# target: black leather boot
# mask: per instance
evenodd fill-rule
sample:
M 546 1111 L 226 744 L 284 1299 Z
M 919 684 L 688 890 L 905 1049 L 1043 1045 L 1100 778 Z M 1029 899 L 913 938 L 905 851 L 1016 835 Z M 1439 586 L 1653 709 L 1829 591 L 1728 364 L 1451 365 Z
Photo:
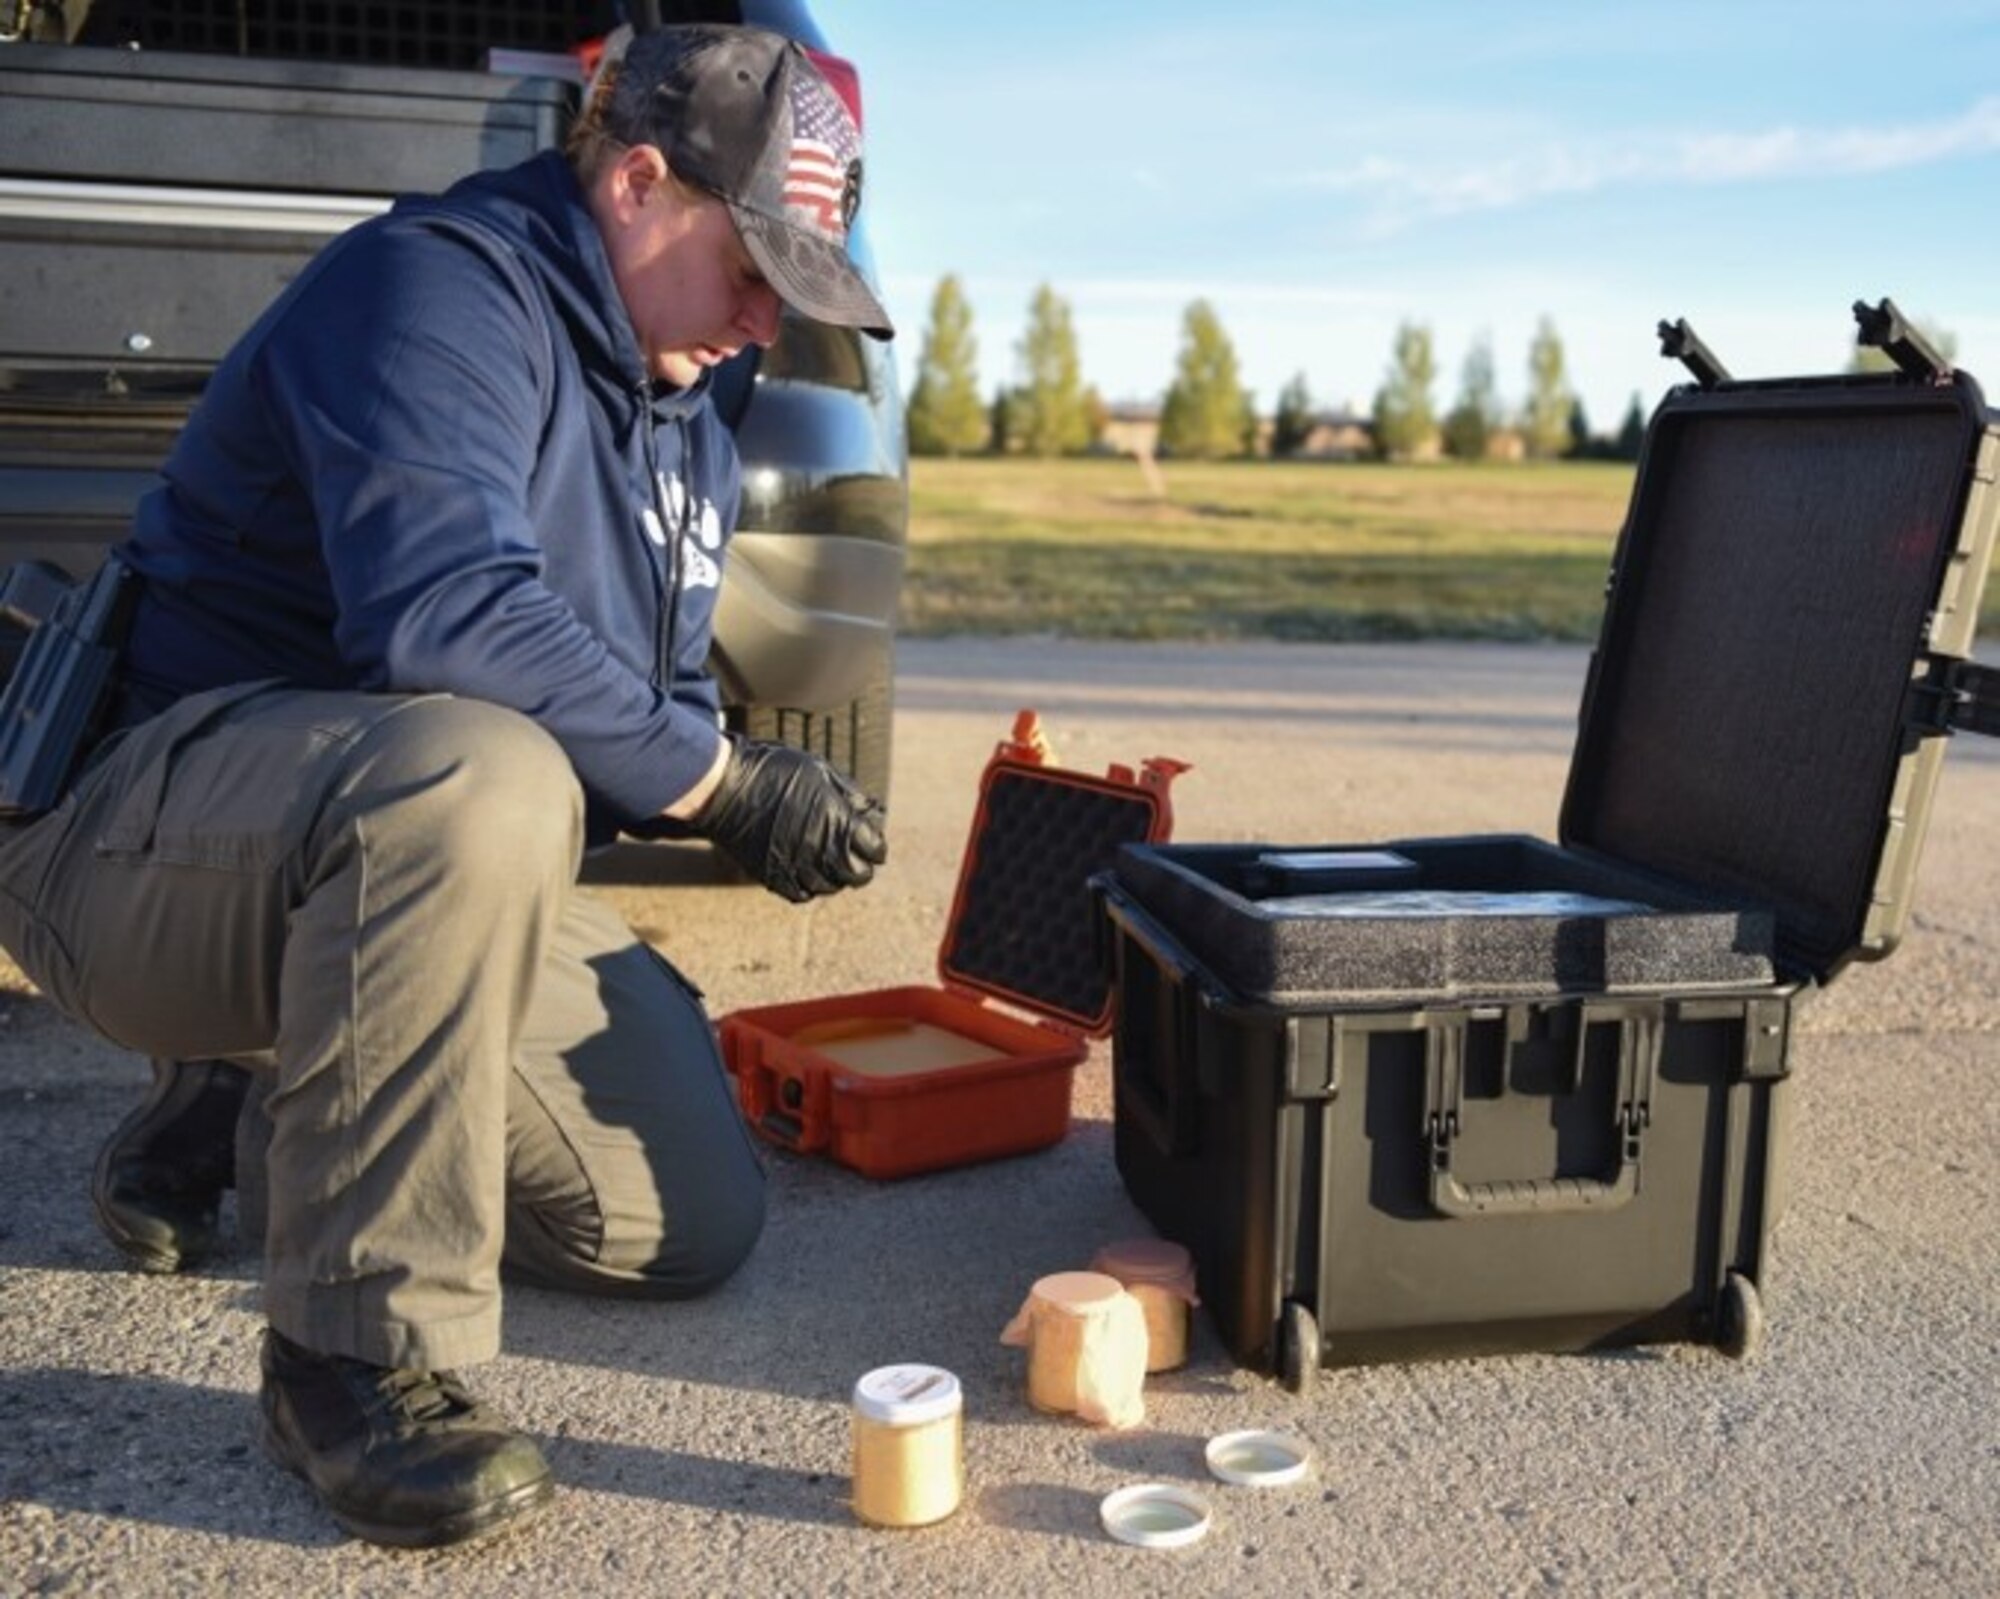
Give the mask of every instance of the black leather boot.
M 141 1270 L 168 1274 L 197 1264 L 215 1250 L 220 1197 L 234 1182 L 235 1123 L 249 1089 L 249 1072 L 221 1061 L 153 1059 L 154 1086 L 143 1103 L 122 1121 L 99 1152 L 91 1192 L 99 1222 L 110 1240 Z
M 263 1344 L 261 1404 L 265 1447 L 276 1461 L 307 1481 L 343 1529 L 370 1542 L 401 1547 L 439 1547 L 474 1538 L 520 1518 L 552 1496 L 553 1475 L 534 1443 L 470 1396 L 455 1374 L 386 1368 L 343 1357 L 316 1354 L 267 1328 Z

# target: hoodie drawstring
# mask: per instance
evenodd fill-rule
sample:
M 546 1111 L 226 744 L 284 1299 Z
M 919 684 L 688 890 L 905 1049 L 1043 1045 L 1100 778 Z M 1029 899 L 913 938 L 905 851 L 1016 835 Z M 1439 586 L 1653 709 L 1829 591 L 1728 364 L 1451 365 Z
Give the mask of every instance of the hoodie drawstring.
M 682 509 L 679 518 L 674 518 L 660 467 L 650 391 L 644 384 L 635 393 L 641 409 L 644 454 L 649 482 L 648 489 L 664 539 L 667 579 L 663 586 L 661 615 L 656 629 L 655 678 L 671 699 L 677 675 L 676 663 L 678 618 L 682 584 L 682 542 L 687 535 L 693 495 L 687 483 L 690 474 L 683 469 Z M 684 467 L 690 451 L 690 440 L 684 417 L 674 418 Z
M 695 525 L 696 514 L 691 455 L 692 440 L 685 415 L 677 412 L 675 418 L 682 483 L 680 523 L 673 531 L 669 558 L 670 588 L 666 633 L 666 666 L 665 687 L 671 697 L 678 673 L 677 656 L 678 618 L 682 595 L 687 542 Z

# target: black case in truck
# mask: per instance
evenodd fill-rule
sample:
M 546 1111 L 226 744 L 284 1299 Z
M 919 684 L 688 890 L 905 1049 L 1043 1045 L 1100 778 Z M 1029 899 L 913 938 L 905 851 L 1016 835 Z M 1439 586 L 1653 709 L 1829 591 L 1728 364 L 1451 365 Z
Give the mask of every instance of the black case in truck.
M 2000 432 L 1974 383 L 1907 338 L 1887 301 L 1856 312 L 1905 369 L 1885 376 L 1731 382 L 1681 324 L 1661 332 L 1704 381 L 1672 392 L 1651 420 L 1592 658 L 1556 845 L 1504 835 L 1299 850 L 1253 845 L 1128 847 L 1098 886 L 1120 1008 L 1114 1032 L 1116 1160 L 1129 1191 L 1162 1233 L 1193 1251 L 1201 1294 L 1233 1358 L 1302 1386 L 1322 1364 L 1693 1339 L 1743 1354 L 1760 1335 L 1768 1238 L 1783 1205 L 1789 1036 L 1796 1002 L 1852 959 L 1885 956 L 1900 935 L 1945 738 L 1955 727 L 1994 732 L 1994 673 L 1968 661 L 1995 533 Z M 1393 894 L 1362 914 L 1350 891 L 1388 867 Z

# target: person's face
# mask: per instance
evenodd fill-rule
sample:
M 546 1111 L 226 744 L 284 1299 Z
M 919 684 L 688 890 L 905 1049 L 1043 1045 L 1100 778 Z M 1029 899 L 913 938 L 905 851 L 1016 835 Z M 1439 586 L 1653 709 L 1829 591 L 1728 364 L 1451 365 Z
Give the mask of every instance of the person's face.
M 674 184 L 659 149 L 639 145 L 625 150 L 600 176 L 594 198 L 615 281 L 652 377 L 681 388 L 695 382 L 704 370 L 727 359 L 748 344 L 769 345 L 777 334 L 780 300 L 743 245 L 727 208 L 719 201 Z

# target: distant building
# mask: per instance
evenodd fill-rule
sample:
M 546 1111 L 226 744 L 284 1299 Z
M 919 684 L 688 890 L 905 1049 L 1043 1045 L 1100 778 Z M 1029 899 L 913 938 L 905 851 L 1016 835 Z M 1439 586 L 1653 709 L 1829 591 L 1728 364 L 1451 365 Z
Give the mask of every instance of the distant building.
M 1120 401 L 1106 407 L 1106 423 L 1095 447 L 1105 453 L 1137 457 L 1153 457 L 1157 452 L 1161 413 L 1159 405 Z
M 1372 426 L 1368 417 L 1344 410 L 1319 413 L 1295 459 L 1348 460 L 1365 458 L 1373 454 Z M 1107 406 L 1105 428 L 1094 446 L 1100 452 L 1141 458 L 1157 456 L 1161 409 L 1157 404 L 1122 402 Z M 1259 418 L 1255 452 L 1261 456 L 1270 456 L 1273 425 L 1270 418 Z
M 1372 423 L 1369 418 L 1349 411 L 1317 413 L 1294 458 L 1318 460 L 1352 460 L 1366 458 L 1374 454 Z M 1259 433 L 1262 447 L 1268 449 L 1268 429 Z

